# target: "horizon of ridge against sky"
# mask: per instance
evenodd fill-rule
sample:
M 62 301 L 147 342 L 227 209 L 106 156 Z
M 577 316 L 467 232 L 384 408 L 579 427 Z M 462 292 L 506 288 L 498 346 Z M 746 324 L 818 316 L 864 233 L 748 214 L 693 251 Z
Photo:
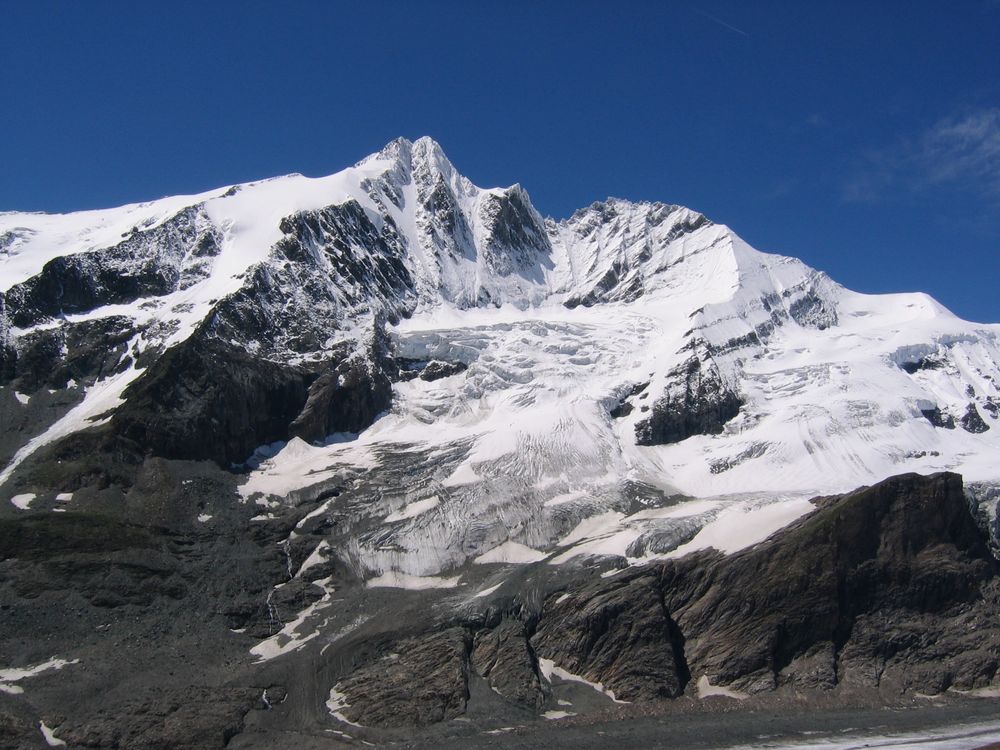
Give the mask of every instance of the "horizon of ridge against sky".
M 696 0 L 692 2 L 402 3 L 297 2 L 281 7 L 261 2 L 231 3 L 3 2 L 5 42 L 0 49 L 0 93 L 6 106 L 0 137 L 0 210 L 61 212 L 118 205 L 292 172 L 317 176 L 341 170 L 398 136 L 436 138 L 460 171 L 481 186 L 524 185 L 540 212 L 559 218 L 608 195 L 681 204 L 728 225 L 759 250 L 797 256 L 852 289 L 866 292 L 925 291 L 965 319 L 1000 322 L 997 282 L 1000 255 L 1000 1 L 892 3 Z

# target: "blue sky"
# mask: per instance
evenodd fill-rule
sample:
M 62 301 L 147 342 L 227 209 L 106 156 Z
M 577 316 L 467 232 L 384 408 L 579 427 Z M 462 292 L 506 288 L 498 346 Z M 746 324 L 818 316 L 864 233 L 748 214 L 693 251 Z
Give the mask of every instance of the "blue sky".
M 0 123 L 0 209 L 63 211 L 120 204 L 291 172 L 319 175 L 341 170 L 398 135 L 435 137 L 461 171 L 483 187 L 521 182 L 541 212 L 558 218 L 608 195 L 684 204 L 732 227 L 758 249 L 794 255 L 859 291 L 925 290 L 965 318 L 1000 322 L 1000 4 L 997 0 L 862 2 L 693 0 L 689 2 L 216 2 L 1 2 L 0 95 L 5 106 Z

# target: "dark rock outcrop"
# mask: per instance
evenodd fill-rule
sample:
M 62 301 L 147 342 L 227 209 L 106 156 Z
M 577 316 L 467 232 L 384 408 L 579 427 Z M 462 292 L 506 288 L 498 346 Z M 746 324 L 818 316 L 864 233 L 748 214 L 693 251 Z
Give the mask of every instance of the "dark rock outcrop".
M 962 428 L 968 432 L 975 434 L 979 434 L 988 431 L 990 428 L 983 419 L 974 403 L 969 403 L 966 411 L 959 421 Z
M 1000 602 L 1000 567 L 989 551 L 986 538 L 970 512 L 960 477 L 952 473 L 931 476 L 903 475 L 843 496 L 817 499 L 817 510 L 758 546 L 728 556 L 712 551 L 622 572 L 549 595 L 533 623 L 532 647 L 537 657 L 613 691 L 618 699 L 643 701 L 676 696 L 702 678 L 749 694 L 789 687 L 797 690 L 870 689 L 889 697 L 910 693 L 979 688 L 994 684 L 1000 669 L 1000 626 L 994 618 Z M 490 630 L 476 642 L 494 637 Z
M 610 579 L 603 579 L 581 590 L 569 592 L 567 596 L 553 594 L 546 601 L 531 643 L 538 657 L 550 659 L 558 666 L 614 691 L 616 698 L 630 701 L 674 698 L 682 693 L 690 675 L 684 659 L 683 637 L 666 610 L 655 578 L 645 574 L 622 573 Z
M 372 424 L 378 416 L 389 408 L 392 398 L 392 385 L 391 376 L 395 369 L 390 357 L 388 341 L 382 326 L 378 325 L 373 331 L 371 340 L 367 346 L 349 353 L 326 370 L 309 386 L 307 398 L 301 412 L 289 425 L 288 434 L 309 441 L 321 440 L 335 432 L 359 432 Z
M 423 360 L 404 357 L 396 357 L 393 373 L 394 380 L 406 382 L 418 378 L 427 382 L 431 382 L 458 374 L 468 369 L 468 364 L 460 361 Z
M 939 355 L 930 355 L 902 362 L 899 366 L 910 375 L 923 370 L 930 370 L 941 369 L 947 364 L 947 360 Z
M 365 726 L 382 727 L 421 726 L 451 719 L 463 713 L 469 696 L 468 687 L 469 652 L 471 645 L 468 632 L 462 628 L 451 629 L 401 641 L 394 646 L 394 650 L 375 661 L 356 670 L 334 687 L 335 691 L 344 696 L 347 703 L 340 711 L 348 720 Z
M 563 303 L 566 308 L 587 307 L 612 301 L 623 302 L 636 300 L 644 295 L 652 278 L 666 269 L 662 267 L 650 268 L 649 264 L 655 244 L 669 244 L 712 223 L 708 218 L 678 206 L 656 202 L 649 204 L 633 204 L 615 199 L 607 199 L 577 211 L 567 223 L 576 224 L 576 234 L 584 241 L 604 232 L 615 239 L 616 251 L 607 263 L 587 269 L 588 277 L 579 289 L 568 296 Z M 637 237 L 632 232 L 638 214 L 642 219 L 642 233 Z M 665 232 L 655 233 L 665 223 L 669 223 L 670 229 Z
M 826 295 L 819 292 L 814 283 L 803 290 L 801 294 L 788 302 L 788 315 L 801 326 L 823 330 L 837 324 L 838 318 L 836 309 Z
M 461 373 L 467 369 L 467 364 L 460 362 L 444 362 L 433 360 L 423 367 L 419 375 L 420 379 L 430 382 Z
M 550 265 L 551 245 L 543 221 L 534 209 L 526 192 L 520 186 L 516 185 L 502 193 L 496 193 L 485 196 L 482 211 L 486 241 L 481 251 L 486 268 L 500 276 L 519 275 L 530 280 L 541 281 L 541 265 Z
M 648 386 L 649 382 L 644 382 L 633 385 L 627 393 L 619 398 L 617 403 L 612 406 L 609 410 L 609 414 L 612 418 L 617 419 L 627 416 L 633 412 L 635 407 L 633 401 L 634 397 L 641 395 L 641 398 L 646 398 L 643 394 Z
M 2 635 L 3 667 L 32 667 L 58 657 L 63 667 L 45 670 L 19 684 L 24 694 L 0 693 L 0 747 L 44 747 L 38 726 L 41 718 L 69 747 L 112 748 L 221 748 L 243 728 L 246 714 L 258 706 L 265 684 L 232 668 L 244 662 L 250 639 L 229 630 L 246 624 L 226 617 L 237 597 L 260 606 L 272 585 L 284 580 L 285 561 L 272 536 L 258 524 L 249 529 L 239 521 L 233 478 L 210 466 L 155 461 L 144 469 L 145 478 L 123 495 L 103 496 L 89 488 L 60 503 L 62 512 L 17 513 L 0 517 L 0 609 L 4 625 Z M 224 534 L 206 533 L 196 514 L 208 512 L 225 516 L 234 531 Z M 23 715 L 31 721 L 9 724 Z
M 666 564 L 660 572 L 665 603 L 686 637 L 685 653 L 693 675 L 707 675 L 715 682 L 754 692 L 792 683 L 808 686 L 830 686 L 847 681 L 902 690 L 934 691 L 952 686 L 970 688 L 986 683 L 996 672 L 1000 655 L 1000 627 L 971 630 L 966 625 L 994 610 L 998 593 L 997 567 L 969 510 L 960 477 L 951 473 L 927 477 L 904 475 L 841 497 L 818 501 L 817 511 L 759 546 L 728 557 L 698 555 Z
M 987 397 L 983 403 L 983 408 L 987 411 L 989 415 L 995 419 L 1000 417 L 1000 405 L 991 397 Z
M 536 709 L 544 703 L 545 697 L 538 675 L 535 657 L 528 640 L 524 625 L 520 620 L 507 618 L 494 628 L 481 630 L 476 634 L 472 654 L 472 664 L 478 673 L 486 679 L 495 692 L 507 700 Z
M 574 295 L 570 297 L 563 303 L 566 308 L 573 309 L 579 306 L 591 307 L 611 299 L 618 301 L 632 301 L 642 296 L 643 290 L 642 276 L 634 270 L 627 267 L 623 259 L 617 259 L 600 278 L 596 281 L 591 289 L 584 295 Z
M 640 445 L 660 445 L 678 442 L 694 435 L 721 433 L 726 422 L 735 417 L 743 405 L 743 401 L 723 380 L 714 364 L 704 365 L 698 357 L 692 357 L 687 363 L 670 373 L 671 382 L 664 394 L 654 402 L 650 416 L 636 424 L 636 442 Z
M 942 410 L 937 405 L 931 408 L 921 409 L 921 413 L 927 421 L 935 427 L 947 429 L 955 429 L 955 421 L 953 416 Z
M 8 382 L 24 393 L 33 394 L 43 388 L 65 389 L 70 380 L 88 383 L 116 374 L 132 363 L 127 344 L 139 332 L 131 320 L 123 316 L 109 317 L 69 324 L 56 328 L 38 330 L 21 337 L 19 341 L 20 352 L 14 352 L 10 361 Z M 0 384 L 6 380 L 0 376 Z
M 7 315 L 6 305 L 4 295 L 0 295 L 0 383 L 9 382 L 14 376 L 14 369 L 17 358 L 17 350 L 10 329 L 10 322 Z
M 383 333 L 376 331 L 368 348 L 354 349 L 347 344 L 333 351 L 325 367 L 319 363 L 283 364 L 252 355 L 242 348 L 200 331 L 159 358 L 123 395 L 126 400 L 111 420 L 112 431 L 138 451 L 173 459 L 212 460 L 224 467 L 244 462 L 258 446 L 298 436 L 308 440 L 319 440 L 334 432 L 357 432 L 370 425 L 377 415 L 387 409 L 391 401 L 388 352 Z
M 128 303 L 140 298 L 162 296 L 204 278 L 210 270 L 211 258 L 219 252 L 217 231 L 203 215 L 200 205 L 185 209 L 164 223 L 149 229 L 134 228 L 125 240 L 109 248 L 57 257 L 45 264 L 38 274 L 8 290 L 5 295 L 9 318 L 13 326 L 28 327 L 64 314 L 87 312 L 103 305 Z
M 59 738 L 73 747 L 106 748 L 147 748 L 151 750 L 207 750 L 224 747 L 243 729 L 245 717 L 260 701 L 261 691 L 257 689 L 210 686 L 206 685 L 172 689 L 148 688 L 114 710 L 104 710 L 88 718 L 86 722 L 69 721 L 59 725 Z
M 115 433 L 133 445 L 138 451 L 173 459 L 210 459 L 224 466 L 245 461 L 258 446 L 287 438 L 289 425 L 302 410 L 316 375 L 303 367 L 285 366 L 251 356 L 244 350 L 217 339 L 197 335 L 168 351 L 123 393 L 125 401 L 110 422 Z

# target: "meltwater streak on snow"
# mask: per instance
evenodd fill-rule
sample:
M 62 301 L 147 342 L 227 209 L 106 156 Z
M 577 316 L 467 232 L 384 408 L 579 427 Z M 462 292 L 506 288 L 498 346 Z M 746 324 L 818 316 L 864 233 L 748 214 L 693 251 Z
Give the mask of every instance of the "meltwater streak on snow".
M 322 597 L 300 612 L 295 619 L 283 625 L 279 632 L 261 641 L 250 650 L 251 654 L 257 658 L 257 663 L 268 661 L 293 651 L 299 650 L 321 633 L 329 622 L 329 617 L 324 618 L 323 613 L 331 605 L 334 589 L 329 584 L 330 578 L 312 582 L 323 589 L 324 593 Z

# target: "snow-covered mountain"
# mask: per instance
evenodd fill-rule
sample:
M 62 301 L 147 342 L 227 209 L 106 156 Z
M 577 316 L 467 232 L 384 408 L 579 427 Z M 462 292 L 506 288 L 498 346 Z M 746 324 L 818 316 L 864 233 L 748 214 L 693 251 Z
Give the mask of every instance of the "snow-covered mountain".
M 372 722 L 393 722 L 364 668 L 343 685 L 330 675 L 350 672 L 330 645 L 383 632 L 371 624 L 388 590 L 414 589 L 452 598 L 418 616 L 459 623 L 467 635 L 435 645 L 411 666 L 419 677 L 455 650 L 464 708 L 472 632 L 534 645 L 525 672 L 511 682 L 535 709 L 551 699 L 552 675 L 599 688 L 603 679 L 646 696 L 629 644 L 616 643 L 606 657 L 561 651 L 566 631 L 588 633 L 568 589 L 582 612 L 599 600 L 643 621 L 648 597 L 655 601 L 650 629 L 677 631 L 672 605 L 685 612 L 692 663 L 683 665 L 683 638 L 657 657 L 673 677 L 655 695 L 678 695 L 708 663 L 716 676 L 751 692 L 778 687 L 792 663 L 727 662 L 696 642 L 714 626 L 677 591 L 700 595 L 699 578 L 749 576 L 736 553 L 754 547 L 755 561 L 822 553 L 835 562 L 859 524 L 882 524 L 887 538 L 906 539 L 905 525 L 939 512 L 951 514 L 920 543 L 958 548 L 961 587 L 995 566 L 965 512 L 958 477 L 899 480 L 818 511 L 810 497 L 848 491 L 905 472 L 960 471 L 996 535 L 1000 440 L 1000 326 L 963 322 L 924 294 L 862 295 L 792 258 L 757 252 L 728 228 L 682 206 L 607 199 L 559 221 L 540 216 L 523 188 L 480 189 L 459 173 L 434 141 L 401 139 L 336 175 L 315 179 L 294 175 L 113 209 L 62 215 L 3 213 L 0 217 L 0 530 L 22 545 L 41 538 L 42 556 L 65 544 L 87 572 L 93 549 L 126 547 L 119 572 L 51 583 L 46 568 L 19 568 L 18 612 L 35 619 L 34 590 L 62 586 L 111 608 L 145 602 L 146 592 L 185 601 L 194 580 L 216 619 L 202 623 L 220 661 L 239 647 L 253 678 L 308 651 L 334 718 L 366 694 Z M 818 625 L 799 644 L 811 660 L 831 637 L 834 674 L 856 611 L 845 611 L 833 637 Z M 775 531 L 811 513 L 811 530 L 756 547 Z M 940 683 L 978 687 L 994 677 L 969 669 Z M 915 563 L 893 547 L 885 565 L 905 577 Z M 766 630 L 772 579 L 753 591 Z M 682 581 L 668 607 L 662 570 Z M 66 623 L 55 635 L 77 649 L 76 631 Z M 834 539 L 824 529 L 825 517 L 846 518 Z M 601 568 L 594 583 L 574 577 L 593 563 Z M 39 523 L 44 513 L 44 535 L 18 527 Z M 493 625 L 480 606 L 509 619 Z M 219 712 L 247 699 L 239 692 Z
M 585 517 L 604 519 L 578 534 L 580 547 L 641 559 L 677 544 L 675 522 L 664 532 L 645 509 L 675 495 L 736 498 L 743 511 L 768 499 L 841 491 L 904 471 L 958 470 L 973 482 L 999 479 L 1000 326 L 963 322 L 924 294 L 870 296 L 854 293 L 795 259 L 757 252 L 726 227 L 684 207 L 608 199 L 560 221 L 541 218 L 523 188 L 481 189 L 459 174 L 434 140 L 400 140 L 337 175 L 316 179 L 294 175 L 115 209 L 64 215 L 0 214 L 0 278 L 4 292 L 0 334 L 5 418 L 24 427 L 6 439 L 1 480 L 10 481 L 27 460 L 81 430 L 103 425 L 139 452 L 257 466 L 243 484 L 243 496 L 273 503 L 345 470 L 380 467 L 405 454 L 429 457 L 411 482 L 382 504 L 386 519 L 418 503 L 389 552 L 359 542 L 365 569 L 430 575 L 507 543 L 549 551 Z M 793 503 L 773 523 L 794 517 Z

